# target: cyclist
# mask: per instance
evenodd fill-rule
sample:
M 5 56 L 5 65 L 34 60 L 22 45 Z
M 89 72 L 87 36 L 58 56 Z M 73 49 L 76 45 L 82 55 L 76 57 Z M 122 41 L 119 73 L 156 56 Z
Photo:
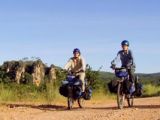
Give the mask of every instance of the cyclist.
M 81 53 L 79 49 L 77 48 L 76 47 L 73 51 L 73 57 L 71 57 L 67 63 L 64 68 L 65 70 L 69 71 L 77 76 L 79 76 L 79 78 L 82 82 L 82 92 L 86 91 L 85 90 L 85 78 L 86 64 L 84 59 L 81 55 Z
M 124 40 L 121 42 L 122 50 L 119 51 L 116 57 L 111 63 L 112 70 L 113 69 L 115 68 L 117 63 L 118 63 L 120 60 L 122 65 L 120 66 L 123 67 L 127 69 L 128 70 L 129 78 L 129 79 L 132 84 L 130 91 L 130 93 L 133 93 L 135 90 L 134 82 L 134 78 L 135 66 L 136 68 L 134 61 L 133 53 L 132 52 L 129 48 L 129 41 L 125 40 Z

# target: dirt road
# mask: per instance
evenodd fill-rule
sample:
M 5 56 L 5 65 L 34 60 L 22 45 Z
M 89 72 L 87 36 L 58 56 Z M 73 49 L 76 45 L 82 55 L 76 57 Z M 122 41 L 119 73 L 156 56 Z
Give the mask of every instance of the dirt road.
M 122 110 L 117 110 L 115 101 L 110 102 L 106 103 L 99 103 L 99 104 L 92 102 L 87 103 L 85 109 L 80 109 L 75 106 L 74 110 L 68 111 L 65 106 L 51 105 L 32 105 L 18 104 L 2 105 L 0 108 L 0 120 L 160 120 L 160 97 L 155 97 L 151 98 L 146 98 L 136 99 L 135 102 L 135 106 L 132 108 L 127 108 L 127 107 Z

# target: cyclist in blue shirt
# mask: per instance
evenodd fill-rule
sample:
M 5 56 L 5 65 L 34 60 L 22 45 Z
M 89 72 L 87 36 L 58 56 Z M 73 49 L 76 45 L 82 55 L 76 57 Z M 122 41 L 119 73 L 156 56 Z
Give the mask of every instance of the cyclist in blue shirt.
M 127 69 L 128 70 L 129 78 L 129 79 L 132 84 L 133 87 L 134 85 L 134 78 L 135 66 L 136 68 L 135 64 L 133 54 L 131 50 L 129 48 L 129 41 L 125 40 L 121 42 L 122 50 L 119 51 L 116 57 L 111 63 L 112 66 L 110 66 L 114 69 L 115 68 L 117 63 L 118 63 L 120 60 L 122 65 L 120 66 L 123 67 Z

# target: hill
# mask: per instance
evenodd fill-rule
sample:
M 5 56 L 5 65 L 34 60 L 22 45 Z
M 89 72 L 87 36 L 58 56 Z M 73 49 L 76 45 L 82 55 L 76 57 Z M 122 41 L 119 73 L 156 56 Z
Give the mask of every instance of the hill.
M 152 84 L 156 85 L 160 85 L 160 73 L 153 73 L 149 74 L 141 73 L 137 73 L 134 75 L 137 75 L 142 82 L 142 83 L 147 84 L 151 83 Z M 115 78 L 115 77 L 114 73 L 101 71 L 100 73 L 100 77 L 102 80 L 109 81 Z

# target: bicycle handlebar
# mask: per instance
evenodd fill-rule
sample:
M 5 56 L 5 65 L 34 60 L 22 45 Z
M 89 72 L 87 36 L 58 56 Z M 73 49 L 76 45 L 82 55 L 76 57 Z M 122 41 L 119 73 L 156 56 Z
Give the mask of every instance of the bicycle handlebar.
M 115 70 L 119 70 L 126 69 L 125 67 L 116 67 Z

